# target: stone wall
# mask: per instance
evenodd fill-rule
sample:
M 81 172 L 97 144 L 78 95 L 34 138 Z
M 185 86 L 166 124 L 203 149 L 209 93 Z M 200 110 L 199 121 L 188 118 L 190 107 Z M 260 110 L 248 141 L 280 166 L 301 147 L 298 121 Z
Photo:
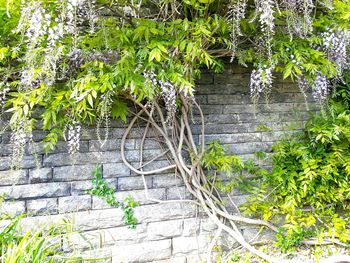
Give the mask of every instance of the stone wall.
M 134 174 L 122 163 L 120 153 L 120 140 L 124 131 L 124 125 L 115 121 L 109 131 L 109 138 L 102 148 L 99 142 L 94 128 L 85 128 L 83 132 L 80 152 L 73 157 L 68 154 L 66 142 L 59 142 L 56 150 L 45 156 L 42 146 L 38 142 L 45 134 L 41 131 L 34 131 L 35 147 L 29 145 L 22 163 L 22 170 L 10 171 L 10 134 L 6 133 L 2 135 L 0 143 L 0 194 L 7 195 L 1 210 L 14 214 L 27 213 L 28 217 L 22 220 L 27 227 L 58 222 L 64 218 L 69 218 L 77 231 L 83 234 L 72 234 L 68 240 L 62 241 L 62 248 L 67 251 L 83 251 L 103 255 L 112 255 L 114 262 L 200 262 L 205 259 L 206 248 L 212 237 L 215 225 L 202 216 L 199 210 L 189 203 L 156 203 L 146 199 L 142 178 Z M 267 105 L 263 97 L 255 109 L 250 99 L 248 90 L 249 72 L 229 65 L 223 74 L 204 73 L 201 79 L 198 83 L 196 97 L 202 106 L 205 115 L 207 140 L 218 140 L 225 144 L 231 152 L 246 158 L 251 158 L 256 150 L 269 152 L 272 144 L 280 135 L 297 127 L 289 124 L 306 120 L 308 116 L 304 96 L 290 83 L 276 79 L 274 89 Z M 103 176 L 117 191 L 116 197 L 120 200 L 131 194 L 141 205 L 135 209 L 138 224 L 136 230 L 130 229 L 123 224 L 122 211 L 109 207 L 100 199 L 86 194 L 86 190 L 91 187 L 91 173 L 97 164 L 102 164 Z M 181 180 L 171 173 L 145 176 L 150 197 L 162 200 L 188 199 L 192 197 L 186 192 Z M 138 162 L 140 139 L 142 129 L 134 129 L 127 141 L 127 158 L 132 162 Z M 147 140 L 144 157 L 150 159 L 159 153 L 155 140 Z M 245 197 L 236 192 L 231 196 L 238 205 L 244 202 Z M 194 111 L 193 122 L 194 133 L 199 133 L 198 117 Z M 243 234 L 248 237 L 255 234 L 255 230 L 250 228 L 242 228 Z M 316 105 L 309 95 L 307 99 L 309 108 L 315 111 Z M 166 164 L 166 160 L 157 160 L 149 169 Z M 221 239 L 220 244 L 224 247 L 230 245 Z M 37 148 L 37 154 L 33 156 L 33 148 Z M 262 130 L 262 124 L 267 126 Z

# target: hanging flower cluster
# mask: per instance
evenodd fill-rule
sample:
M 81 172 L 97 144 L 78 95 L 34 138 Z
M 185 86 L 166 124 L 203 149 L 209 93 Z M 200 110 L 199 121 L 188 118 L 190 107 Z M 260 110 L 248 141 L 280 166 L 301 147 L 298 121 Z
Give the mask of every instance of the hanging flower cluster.
M 318 74 L 313 84 L 313 90 L 312 94 L 315 99 L 322 105 L 323 105 L 326 100 L 329 93 L 329 80 L 324 76 L 320 74 Z
M 161 91 L 161 94 L 164 101 L 167 112 L 167 117 L 165 121 L 169 124 L 171 123 L 176 113 L 177 108 L 176 103 L 176 90 L 173 84 L 168 81 L 166 81 L 158 80 L 155 73 L 153 72 L 146 72 L 146 70 L 143 74 L 145 78 L 149 80 L 154 86 L 159 87 L 160 87 Z
M 68 152 L 71 154 L 77 153 L 79 151 L 80 147 L 80 146 L 81 126 L 79 122 L 75 121 L 73 121 L 70 125 L 69 123 L 67 128 L 68 130 L 67 138 L 68 144 Z
M 245 0 L 235 0 L 230 3 L 229 8 L 229 17 L 231 20 L 232 25 L 231 32 L 232 51 L 232 55 L 231 60 L 232 58 L 232 61 L 235 56 L 236 51 L 238 44 L 238 37 L 242 36 L 240 25 L 240 21 L 245 18 L 247 5 L 247 1 Z
M 3 107 L 6 101 L 6 95 L 10 90 L 8 83 L 0 83 L 0 88 L 3 88 L 1 89 L 0 90 L 0 106 Z
M 264 67 L 260 67 L 256 70 L 254 69 L 251 74 L 250 81 L 250 95 L 254 103 L 257 103 L 261 94 L 263 93 L 267 95 L 269 94 L 272 88 L 272 81 L 273 83 L 272 74 L 272 67 L 269 67 L 265 65 Z
M 337 68 L 337 75 L 341 77 L 343 70 L 349 66 L 347 50 L 349 46 L 350 40 L 349 34 L 350 32 L 338 29 L 336 30 L 327 28 L 329 29 L 321 34 L 322 38 L 322 50 L 327 54 L 329 59 L 334 62 Z
M 295 35 L 302 38 L 306 37 L 312 30 L 312 19 L 311 15 L 314 8 L 314 4 L 312 0 L 283 0 L 282 5 L 286 12 L 287 17 L 286 20 L 289 32 L 291 38 Z
M 14 129 L 12 129 L 10 140 L 11 148 L 12 148 L 11 155 L 11 167 L 14 168 L 18 169 L 23 158 L 25 151 L 26 144 L 29 142 L 33 142 L 33 138 L 32 133 L 30 122 L 28 119 L 22 119 Z
M 111 113 L 112 97 L 113 93 L 111 92 L 107 92 L 101 96 L 101 101 L 99 105 L 98 111 L 99 115 L 97 119 L 96 132 L 98 140 L 102 148 L 106 142 L 108 138 L 109 133 L 110 119 Z M 101 134 L 100 130 L 102 123 L 105 127 L 105 131 L 104 140 L 101 139 Z

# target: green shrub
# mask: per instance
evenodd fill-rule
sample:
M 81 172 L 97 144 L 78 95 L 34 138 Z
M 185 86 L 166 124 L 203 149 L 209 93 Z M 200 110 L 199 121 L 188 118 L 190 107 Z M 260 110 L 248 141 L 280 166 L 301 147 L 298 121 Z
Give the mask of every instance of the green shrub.
M 283 218 L 283 226 L 289 236 L 282 238 L 281 232 L 278 243 L 284 251 L 292 245 L 298 245 L 306 232 L 311 231 L 320 238 L 336 238 L 343 242 L 348 242 L 350 238 L 349 204 L 350 192 L 350 112 L 349 108 L 350 88 L 350 76 L 345 76 L 345 84 L 339 85 L 333 97 L 320 113 L 312 115 L 302 132 L 288 136 L 277 143 L 273 145 L 273 165 L 272 172 L 264 174 L 260 185 L 255 189 L 255 193 L 248 204 L 244 206 L 244 211 L 248 214 L 260 214 L 263 219 L 279 221 Z

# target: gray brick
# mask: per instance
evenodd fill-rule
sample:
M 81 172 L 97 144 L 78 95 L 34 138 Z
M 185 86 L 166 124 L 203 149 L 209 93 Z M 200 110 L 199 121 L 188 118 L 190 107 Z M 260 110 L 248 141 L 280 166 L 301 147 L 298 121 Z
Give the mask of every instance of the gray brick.
M 176 200 L 189 199 L 193 199 L 193 196 L 189 193 L 185 187 L 186 186 L 174 186 L 176 187 L 171 187 L 167 189 L 167 200 Z
M 47 216 L 47 215 L 42 216 L 30 217 L 23 218 L 21 222 L 22 224 L 23 230 L 37 229 L 39 227 L 44 229 L 51 225 L 56 225 L 62 223 L 63 221 L 67 221 L 72 223 L 72 230 L 81 232 L 86 231 L 102 229 L 111 228 L 121 226 L 123 226 L 124 222 L 123 217 L 123 211 L 117 207 L 112 209 L 97 210 L 79 211 L 74 213 L 64 214 L 60 214 Z
M 87 249 L 98 248 L 102 245 L 105 247 L 113 245 L 120 246 L 131 244 L 139 243 L 145 240 L 147 236 L 146 228 L 146 224 L 137 225 L 136 229 L 132 229 L 128 227 L 117 227 L 99 230 L 87 231 L 82 234 L 72 234 L 63 239 L 63 249 L 65 252 L 74 251 L 74 250 L 78 251 Z
M 89 195 L 82 195 L 80 196 L 74 196 L 60 197 L 58 200 L 58 208 L 60 213 L 73 212 L 87 210 L 91 209 L 91 196 Z
M 135 215 L 138 220 L 138 222 L 142 223 L 147 222 L 152 222 L 166 220 L 185 218 L 194 217 L 196 214 L 196 206 L 192 204 L 186 203 L 178 203 L 163 203 L 152 205 L 148 205 L 142 206 L 135 208 Z
M 143 171 L 150 171 L 159 169 L 170 165 L 169 161 L 167 160 L 156 160 L 142 167 Z M 139 168 L 139 162 L 132 162 L 131 165 L 135 167 L 135 168 Z M 132 171 L 131 170 L 131 175 L 135 176 L 139 176 L 139 175 Z M 168 170 L 165 172 L 170 172 L 175 170 Z
M 263 152 L 271 151 L 271 144 L 273 143 L 265 142 L 251 142 L 247 143 L 240 143 L 227 145 L 229 149 L 229 153 L 230 152 L 234 154 L 242 154 L 253 153 L 257 151 L 265 151 Z
M 26 154 L 46 154 L 45 148 L 44 147 L 44 143 L 40 142 L 38 142 L 33 144 L 33 146 L 28 148 L 26 152 L 28 153 Z M 50 154 L 57 153 L 68 153 L 68 143 L 65 141 L 58 141 L 56 144 L 54 149 L 49 151 L 48 153 Z M 80 143 L 80 147 L 79 152 L 87 152 L 89 149 L 88 142 L 86 141 L 81 141 Z
M 200 77 L 197 81 L 196 84 L 203 84 L 201 83 L 208 84 L 212 84 L 214 79 L 214 77 L 213 73 L 208 73 L 208 72 L 206 73 L 202 73 Z
M 66 196 L 70 194 L 70 183 L 40 183 L 42 184 L 20 185 L 0 187 L 0 195 L 5 194 L 7 199 L 14 199 L 37 198 L 55 197 L 60 196 Z
M 173 255 L 179 256 L 180 255 L 185 255 L 191 253 L 201 253 L 205 252 L 207 247 L 210 242 L 210 237 L 206 235 L 198 235 L 200 236 L 190 237 L 177 237 L 173 238 Z
M 69 153 L 64 153 L 52 154 L 44 158 L 44 166 L 48 167 L 63 166 L 71 165 L 76 164 L 76 165 L 81 164 L 95 164 L 104 163 L 117 162 L 121 162 L 120 152 L 90 152 L 88 153 L 77 153 L 73 155 L 67 154 Z
M 73 196 L 76 195 L 82 195 L 86 194 L 86 190 L 88 190 L 92 188 L 92 182 L 91 180 L 87 180 L 85 181 L 75 181 L 71 182 L 71 193 Z M 106 179 L 106 181 L 111 188 L 117 189 L 117 185 L 118 179 L 116 178 L 110 178 Z
M 255 132 L 257 133 L 252 133 L 232 134 L 222 134 L 218 135 L 214 134 L 206 135 L 205 138 L 206 142 L 208 142 L 216 140 L 223 144 L 237 143 L 250 142 L 260 142 L 261 140 L 261 133 Z
M 27 202 L 27 211 L 29 215 L 46 215 L 57 214 L 58 212 L 58 203 L 57 198 L 47 198 L 43 199 L 29 200 Z
M 130 169 L 123 163 L 105 163 L 107 164 L 103 164 L 103 177 L 108 178 L 108 177 L 121 176 L 129 176 L 130 174 Z
M 101 142 L 97 140 L 90 140 L 89 143 L 90 143 L 89 146 L 90 151 L 116 151 L 114 150 L 120 151 L 121 145 L 121 140 L 119 139 L 114 140 L 110 139 L 109 139 L 105 141 L 103 140 L 101 141 L 105 144 L 101 145 Z M 135 141 L 134 139 L 127 139 L 125 145 L 125 149 L 129 149 L 130 150 L 134 149 Z
M 117 246 L 113 248 L 113 263 L 130 262 L 151 262 L 155 260 L 167 259 L 171 257 L 171 243 L 172 243 L 170 239 L 165 239 L 167 240 L 152 241 L 139 244 L 134 244 L 123 246 Z M 132 251 L 132 253 L 129 252 Z
M 24 184 L 28 182 L 28 179 L 27 170 L 8 170 L 6 171 L 0 171 L 0 185 L 5 185 L 20 184 Z
M 53 180 L 56 181 L 69 181 L 82 180 L 91 179 L 92 177 L 92 173 L 96 167 L 96 165 L 72 165 L 74 166 L 69 166 L 55 167 L 53 170 Z
M 118 189 L 121 190 L 131 190 L 144 189 L 144 185 L 143 180 L 141 176 L 135 176 L 131 177 L 126 177 L 118 178 Z M 148 188 L 151 188 L 152 186 L 152 181 L 150 177 L 145 177 L 146 183 Z
M 0 213 L 2 214 L 6 214 L 12 216 L 17 216 L 22 214 L 25 213 L 25 202 L 23 201 L 7 201 L 9 202 L 4 202 L 1 204 L 0 205 Z
M 168 220 L 170 221 L 165 221 L 159 222 L 149 223 L 147 227 L 147 238 L 150 240 L 154 240 L 171 238 L 182 235 L 182 227 L 183 223 L 182 220 Z
M 52 169 L 50 168 L 38 168 L 34 169 L 31 169 L 29 172 L 29 179 L 30 183 L 41 183 L 50 181 L 52 178 Z
M 25 169 L 36 168 L 36 167 L 41 165 L 42 161 L 42 156 L 38 155 L 40 156 L 24 156 L 21 162 L 20 167 L 20 168 Z M 11 157 L 9 156 L 5 156 L 7 157 L 1 157 L 0 166 L 0 171 L 5 170 L 10 170 L 11 168 Z
M 158 175 L 154 175 L 153 178 L 153 188 L 169 187 L 174 186 L 182 186 L 183 184 L 183 180 L 174 174 L 160 174 Z
M 197 236 L 200 232 L 201 223 L 201 219 L 199 218 L 190 218 L 188 219 L 184 219 L 183 222 L 183 236 L 187 237 L 188 236 Z
M 115 196 L 118 201 L 122 202 L 127 196 L 131 196 L 135 201 L 140 203 L 142 205 L 155 203 L 155 201 L 152 201 L 146 198 L 145 191 L 143 190 L 134 190 L 132 191 L 122 191 L 116 192 Z M 165 200 L 165 189 L 148 189 L 148 197 L 151 198 L 159 200 Z M 93 204 L 92 208 L 95 209 L 99 209 L 110 208 L 110 206 L 103 200 L 98 197 L 94 196 L 93 197 Z
M 224 95 L 219 95 L 218 94 L 214 95 L 208 96 L 208 104 L 224 105 L 231 104 L 236 104 L 240 105 L 244 104 L 248 104 L 250 103 L 250 99 L 249 96 L 245 96 L 244 94 L 240 94 Z

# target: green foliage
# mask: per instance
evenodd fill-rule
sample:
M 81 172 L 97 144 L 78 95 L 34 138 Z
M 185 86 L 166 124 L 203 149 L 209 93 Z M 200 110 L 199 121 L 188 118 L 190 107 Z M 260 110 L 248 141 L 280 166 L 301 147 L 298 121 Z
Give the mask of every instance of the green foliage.
M 350 92 L 350 78 L 348 74 L 343 78 L 346 84 L 338 85 L 336 94 L 323 111 L 312 116 L 301 133 L 291 135 L 273 145 L 273 168 L 271 173 L 265 173 L 259 186 L 249 203 L 243 207 L 247 214 L 256 214 L 261 215 L 263 219 L 279 221 L 281 215 L 284 219 L 284 227 L 288 236 L 278 233 L 278 243 L 284 251 L 288 250 L 291 246 L 298 245 L 302 239 L 308 236 L 311 232 L 322 240 L 324 238 L 336 238 L 347 243 L 350 239 L 349 203 L 350 191 L 350 118 L 349 98 Z
M 31 13 L 21 13 L 21 0 L 0 0 L 0 76 L 3 82 L 10 86 L 12 92 L 8 93 L 5 108 L 11 116 L 10 125 L 13 129 L 21 126 L 28 134 L 39 125 L 49 133 L 44 140 L 47 144 L 46 149 L 50 150 L 65 133 L 68 125 L 75 121 L 85 125 L 98 121 L 100 116 L 122 119 L 125 123 L 129 105 L 124 101 L 132 97 L 138 101 L 158 99 L 162 93 L 161 89 L 145 76 L 144 72 L 154 72 L 158 81 L 171 83 L 175 88 L 176 94 L 193 95 L 195 81 L 200 75 L 200 69 L 207 68 L 216 71 L 222 70 L 223 64 L 219 57 L 231 50 L 241 65 L 253 64 L 257 67 L 264 65 L 271 65 L 286 77 L 296 78 L 302 75 L 312 81 L 319 72 L 330 78 L 336 76 L 336 64 L 323 52 L 316 48 L 320 43 L 320 34 L 328 28 L 338 28 L 347 29 L 349 25 L 347 1 L 335 1 L 333 9 L 327 9 L 316 3 L 316 7 L 322 11 L 313 13 L 313 31 L 304 37 L 292 36 L 282 25 L 289 21 L 286 12 L 276 9 L 273 13 L 276 23 L 274 35 L 267 36 L 258 18 L 260 14 L 252 3 L 247 5 L 246 16 L 238 21 L 241 32 L 236 32 L 235 22 L 227 17 L 232 17 L 232 7 L 224 1 L 212 0 L 191 1 L 181 0 L 172 5 L 167 1 L 149 2 L 137 4 L 132 1 L 114 1 L 98 0 L 95 7 L 96 21 L 86 21 L 82 24 L 83 28 L 73 33 L 66 32 L 53 46 L 48 45 L 50 34 L 45 34 L 36 39 L 30 39 L 26 33 L 30 25 Z M 51 21 L 59 20 L 67 13 L 66 1 L 29 0 L 29 6 L 42 6 L 51 16 Z M 22 73 L 26 70 L 33 74 L 26 83 L 21 83 Z M 263 50 L 259 41 L 266 38 L 270 51 Z M 129 7 L 136 15 L 124 15 L 123 7 Z M 79 50 L 79 62 L 71 54 Z M 32 84 L 38 85 L 33 88 L 23 86 Z M 57 26 L 57 22 L 53 22 L 50 27 Z M 236 33 L 238 39 L 231 40 Z M 93 54 L 105 54 L 100 57 Z M 89 25 L 96 23 L 92 29 Z
M 282 249 L 280 250 L 284 253 L 293 251 L 296 247 L 300 246 L 302 241 L 306 238 L 310 237 L 314 235 L 314 233 L 310 231 L 305 231 L 303 228 L 299 227 L 299 228 L 289 231 L 283 228 L 279 228 L 279 230 L 277 234 L 276 235 L 276 245 Z
M 238 189 L 246 191 L 250 191 L 254 187 L 261 176 L 268 172 L 260 167 L 251 159 L 244 161 L 237 155 L 229 154 L 227 150 L 219 141 L 212 141 L 208 143 L 202 162 L 203 167 L 208 170 L 208 178 L 212 180 L 216 187 L 221 191 L 225 193 L 231 193 L 233 189 Z
M 21 220 L 25 215 L 21 215 L 11 219 L 2 213 L 0 222 L 2 226 L 0 232 L 0 256 L 1 262 L 6 263 L 51 263 L 55 262 L 59 263 L 74 262 L 85 262 L 89 261 L 96 262 L 102 258 L 90 258 L 90 259 L 79 257 L 65 255 L 60 248 L 61 244 L 61 240 L 65 235 L 70 234 L 70 226 L 66 223 L 59 224 L 45 227 L 45 229 L 37 226 L 36 229 L 23 231 L 21 227 Z
M 116 198 L 115 193 L 115 189 L 110 187 L 102 176 L 101 167 L 98 166 L 93 172 L 92 189 L 88 190 L 87 193 L 98 197 L 106 201 L 107 204 L 113 207 L 120 208 L 124 211 L 124 220 L 125 224 L 132 228 L 136 228 L 137 220 L 134 215 L 134 208 L 139 205 L 131 196 L 127 196 L 123 201 L 124 202 L 119 202 Z

